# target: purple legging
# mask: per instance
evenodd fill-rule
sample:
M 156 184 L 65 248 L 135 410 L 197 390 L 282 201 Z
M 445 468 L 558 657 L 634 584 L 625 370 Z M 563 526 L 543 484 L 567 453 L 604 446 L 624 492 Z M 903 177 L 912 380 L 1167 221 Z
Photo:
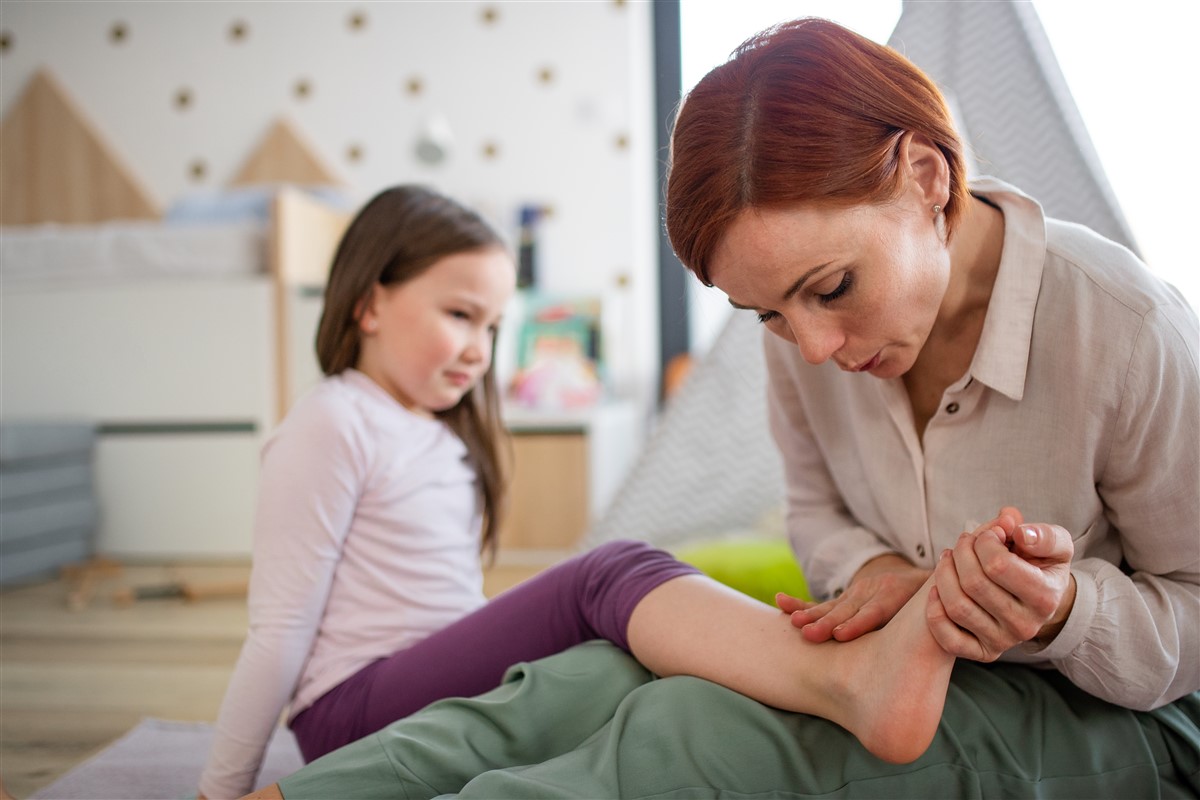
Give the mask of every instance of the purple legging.
M 407 648 L 368 665 L 324 695 L 297 716 L 290 724 L 307 762 L 409 715 L 440 698 L 474 696 L 498 686 L 505 671 L 512 665 L 552 655 L 587 640 L 605 638 L 628 652 L 627 627 L 633 610 L 647 593 L 669 579 L 698 572 L 666 553 L 641 542 L 617 540 L 570 559 L 501 594 L 475 612 Z

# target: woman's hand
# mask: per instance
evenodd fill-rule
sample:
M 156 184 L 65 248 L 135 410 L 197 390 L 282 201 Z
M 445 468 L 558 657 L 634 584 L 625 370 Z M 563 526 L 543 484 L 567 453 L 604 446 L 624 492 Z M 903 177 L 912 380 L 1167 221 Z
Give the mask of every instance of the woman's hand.
M 928 579 L 929 571 L 916 567 L 898 555 L 887 554 L 868 561 L 855 575 L 846 591 L 834 599 L 821 603 L 808 603 L 782 593 L 776 596 L 777 607 L 791 615 L 791 623 L 800 629 L 805 639 L 818 643 L 830 640 L 848 641 L 885 625 Z
M 1034 639 L 1049 643 L 1065 623 L 1075 600 L 1075 584 L 1069 570 L 1074 548 L 1070 534 L 1059 526 L 1045 523 L 1025 524 L 1018 509 L 1007 507 L 1000 513 L 1017 523 L 1011 530 L 1001 525 L 977 534 L 963 534 L 952 550 L 944 551 L 934 571 L 935 581 L 927 607 L 927 620 L 932 634 L 948 654 L 989 663 L 1015 645 Z
M 928 579 L 931 571 L 915 566 L 899 555 L 887 554 L 868 561 L 855 575 L 848 589 L 840 596 L 824 603 L 808 603 L 783 593 L 776 595 L 777 606 L 791 616 L 792 625 L 801 628 L 806 639 L 817 643 L 829 640 L 848 641 L 885 625 Z M 996 518 L 978 527 L 975 534 L 996 526 L 1009 536 L 1020 521 L 1020 513 L 1015 509 L 1007 506 Z

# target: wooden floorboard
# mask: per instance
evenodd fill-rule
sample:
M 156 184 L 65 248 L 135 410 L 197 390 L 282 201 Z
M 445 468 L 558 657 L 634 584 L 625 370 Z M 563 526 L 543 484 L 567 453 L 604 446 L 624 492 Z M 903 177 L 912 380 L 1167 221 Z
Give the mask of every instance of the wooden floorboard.
M 143 600 L 123 609 L 112 602 L 115 591 L 131 586 L 159 585 L 174 580 L 221 582 L 243 580 L 250 574 L 248 564 L 164 565 L 123 565 L 120 574 L 97 582 L 90 604 L 77 612 L 66 607 L 70 585 L 57 580 L 0 590 L 0 775 L 7 790 L 19 800 L 48 785 L 134 727 L 143 717 L 205 721 L 214 720 L 249 622 L 243 598 L 221 598 L 188 603 L 180 599 Z M 485 573 L 485 590 L 490 597 L 527 578 L 562 554 L 502 561 Z

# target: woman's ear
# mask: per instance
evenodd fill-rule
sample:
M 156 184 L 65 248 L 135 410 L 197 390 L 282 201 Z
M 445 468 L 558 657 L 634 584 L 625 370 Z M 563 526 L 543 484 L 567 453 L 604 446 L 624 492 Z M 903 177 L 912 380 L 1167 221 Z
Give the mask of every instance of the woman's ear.
M 949 166 L 944 155 L 938 147 L 924 135 L 908 132 L 901 139 L 899 150 L 901 166 L 912 189 L 918 192 L 922 205 L 928 208 L 934 205 L 945 206 L 949 197 Z

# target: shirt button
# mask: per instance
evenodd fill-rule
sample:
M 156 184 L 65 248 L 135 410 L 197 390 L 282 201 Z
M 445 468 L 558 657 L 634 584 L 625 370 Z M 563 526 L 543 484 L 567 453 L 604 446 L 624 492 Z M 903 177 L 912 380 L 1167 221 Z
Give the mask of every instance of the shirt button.
M 916 549 L 918 556 L 923 558 L 925 556 L 926 552 L 924 545 L 919 544 Z
M 960 405 L 956 402 L 952 402 L 947 405 L 945 409 L 948 414 L 955 414 L 960 409 Z

